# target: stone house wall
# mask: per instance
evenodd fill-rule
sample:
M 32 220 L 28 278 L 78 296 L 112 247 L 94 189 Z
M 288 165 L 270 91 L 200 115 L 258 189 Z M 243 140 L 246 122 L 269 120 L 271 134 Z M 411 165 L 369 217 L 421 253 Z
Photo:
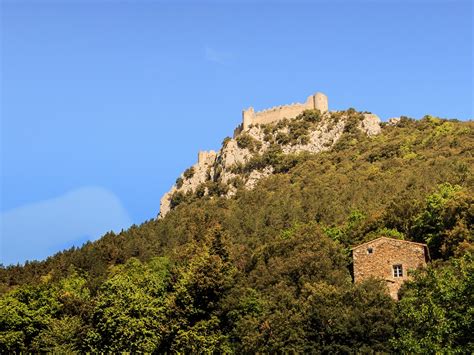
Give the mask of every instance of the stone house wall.
M 429 257 L 428 250 L 425 244 L 411 242 L 389 238 L 382 237 L 353 248 L 352 251 L 353 259 L 354 281 L 359 282 L 371 277 L 382 279 L 386 281 L 389 293 L 392 298 L 398 299 L 398 292 L 401 286 L 406 280 L 410 279 L 410 271 L 425 266 Z M 401 265 L 402 276 L 394 276 L 394 265 Z

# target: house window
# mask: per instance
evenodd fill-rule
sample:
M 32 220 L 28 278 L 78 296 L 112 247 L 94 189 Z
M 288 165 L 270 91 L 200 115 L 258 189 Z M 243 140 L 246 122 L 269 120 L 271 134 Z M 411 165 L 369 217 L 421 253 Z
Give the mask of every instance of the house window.
M 373 252 L 373 248 L 369 247 L 368 249 L 367 247 L 367 254 L 372 254 Z
M 403 277 L 403 269 L 401 264 L 397 264 L 399 265 L 393 265 L 393 276 L 396 277 Z

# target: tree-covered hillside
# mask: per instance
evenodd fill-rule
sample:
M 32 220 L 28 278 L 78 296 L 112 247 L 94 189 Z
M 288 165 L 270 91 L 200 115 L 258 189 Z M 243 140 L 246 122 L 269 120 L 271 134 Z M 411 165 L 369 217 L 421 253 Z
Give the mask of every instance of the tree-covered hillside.
M 276 139 L 268 152 L 254 155 L 245 166 L 236 167 L 235 174 L 248 174 L 250 170 L 272 166 L 273 174 L 263 179 L 250 191 L 233 179 L 236 194 L 229 198 L 221 181 L 209 181 L 203 190 L 174 196 L 173 209 L 162 219 L 149 221 L 118 234 L 108 233 L 98 241 L 58 253 L 44 261 L 0 268 L 0 352 L 39 351 L 248 352 L 395 352 L 418 353 L 451 352 L 472 353 L 474 328 L 474 177 L 474 123 L 428 117 L 418 120 L 402 118 L 397 125 L 384 125 L 381 134 L 368 136 L 359 130 L 355 120 L 347 119 L 342 136 L 328 152 L 283 154 Z M 427 243 L 433 260 L 426 269 L 417 271 L 413 280 L 402 287 L 399 302 L 394 302 L 386 293 L 382 282 L 375 280 L 352 284 L 350 246 L 379 237 L 386 236 Z M 348 116 L 357 118 L 357 113 L 349 109 Z

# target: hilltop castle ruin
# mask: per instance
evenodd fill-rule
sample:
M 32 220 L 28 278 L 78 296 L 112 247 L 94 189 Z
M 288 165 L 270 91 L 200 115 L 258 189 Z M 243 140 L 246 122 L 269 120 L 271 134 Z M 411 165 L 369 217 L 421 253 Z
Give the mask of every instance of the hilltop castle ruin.
M 242 112 L 242 122 L 234 131 L 234 138 L 225 138 L 222 147 L 219 151 L 200 151 L 198 155 L 198 161 L 177 179 L 175 185 L 161 198 L 160 211 L 160 218 L 173 208 L 173 195 L 178 202 L 181 197 L 190 196 L 199 189 L 199 194 L 207 194 L 211 185 L 215 187 L 221 184 L 227 188 L 226 197 L 234 196 L 237 190 L 236 184 L 242 183 L 244 188 L 252 189 L 260 179 L 272 174 L 274 169 L 272 165 L 259 169 L 253 169 L 248 175 L 237 172 L 236 168 L 248 164 L 253 158 L 263 155 L 271 146 L 270 141 L 266 139 L 265 127 L 259 126 L 274 123 L 287 119 L 281 126 L 276 125 L 272 129 L 272 140 L 279 134 L 287 135 L 290 121 L 307 110 L 317 109 L 322 113 L 320 121 L 314 125 L 307 125 L 306 141 L 283 142 L 279 143 L 284 154 L 304 152 L 315 153 L 329 150 L 337 142 L 344 132 L 347 116 L 343 111 L 333 114 L 337 115 L 337 120 L 331 118 L 333 113 L 328 112 L 328 100 L 325 94 L 319 93 L 309 96 L 305 103 L 295 103 L 288 105 L 279 106 L 257 112 L 252 107 Z M 359 129 L 368 135 L 374 135 L 380 133 L 380 120 L 375 114 L 363 113 L 363 118 L 359 124 Z M 238 143 L 246 139 L 256 143 L 255 149 Z
M 309 96 L 305 103 L 294 103 L 289 105 L 277 106 L 257 112 L 255 112 L 253 107 L 243 110 L 242 115 L 242 124 L 238 126 L 234 132 L 234 136 L 238 135 L 240 132 L 248 130 L 251 125 L 273 123 L 281 120 L 285 118 L 293 118 L 301 114 L 304 110 L 313 109 L 317 109 L 323 112 L 328 112 L 328 99 L 325 94 L 318 92 L 313 95 Z

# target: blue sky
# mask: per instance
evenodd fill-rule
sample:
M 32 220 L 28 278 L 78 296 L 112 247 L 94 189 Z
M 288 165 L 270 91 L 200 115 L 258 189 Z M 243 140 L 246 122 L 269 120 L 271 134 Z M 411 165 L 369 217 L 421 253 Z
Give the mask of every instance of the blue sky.
M 320 90 L 328 95 L 330 110 L 352 107 L 377 113 L 382 119 L 402 115 L 418 118 L 426 114 L 469 120 L 473 115 L 472 56 L 473 14 L 472 1 L 316 1 L 310 2 L 260 1 L 256 2 L 74 1 L 18 1 L 2 0 L 1 5 L 1 241 L 1 262 L 7 264 L 42 258 L 66 247 L 99 237 L 108 230 L 117 230 L 155 217 L 159 209 L 159 199 L 184 169 L 196 161 L 198 150 L 218 149 L 222 141 L 240 122 L 242 109 L 253 105 L 257 110 L 276 105 L 303 101 L 310 94 Z

